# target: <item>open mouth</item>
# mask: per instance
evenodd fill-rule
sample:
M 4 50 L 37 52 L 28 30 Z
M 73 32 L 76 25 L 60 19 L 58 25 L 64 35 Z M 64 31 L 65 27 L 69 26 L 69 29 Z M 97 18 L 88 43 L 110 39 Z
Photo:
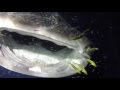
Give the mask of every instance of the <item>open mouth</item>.
M 3 35 L 4 41 L 5 46 L 8 46 L 12 52 L 16 54 L 16 56 L 22 57 L 23 56 L 28 58 L 29 60 L 30 58 L 30 56 L 25 53 L 30 52 L 32 53 L 34 57 L 36 56 L 37 57 L 39 56 L 39 54 L 45 55 L 48 56 L 46 55 L 56 58 L 60 60 L 63 60 L 69 56 L 73 51 L 73 49 L 71 49 L 66 46 L 64 46 L 58 45 L 53 42 L 47 40 L 43 40 L 35 37 L 33 36 L 23 35 L 16 32 L 11 32 L 6 30 L 2 30 L 1 33 Z M 18 55 L 20 54 L 16 52 L 18 51 L 22 51 L 21 54 L 22 52 L 22 56 Z M 31 58 L 33 59 L 32 56 Z M 48 61 L 47 59 L 46 62 Z M 33 58 L 35 59 L 37 58 L 35 58 Z M 40 59 L 39 57 L 38 59 Z
M 52 52 L 56 52 L 63 49 L 67 48 L 67 46 L 61 46 L 54 43 L 50 41 L 46 40 L 39 39 L 35 37 L 26 35 L 22 35 L 15 32 L 10 32 L 6 30 L 2 30 L 4 31 L 1 31 L 1 34 L 5 36 L 9 36 L 11 38 L 17 43 L 18 43 L 22 45 L 29 45 L 27 46 L 31 45 L 35 45 L 34 46 L 40 45 L 47 50 L 51 51 Z
M 36 73 L 41 73 L 41 69 L 45 72 L 53 72 L 53 76 L 55 71 L 56 73 L 56 71 L 61 73 L 64 74 L 68 73 L 68 71 L 65 71 L 70 69 L 68 64 L 66 64 L 66 60 L 67 60 L 74 57 L 71 56 L 73 52 L 74 54 L 74 49 L 69 48 L 66 46 L 59 45 L 53 42 L 47 40 L 43 40 L 39 38 L 37 38 L 33 36 L 27 35 L 23 35 L 16 32 L 11 32 L 7 30 L 2 30 L 1 33 L 1 38 L 3 42 L 1 42 L 2 47 L 1 48 L 2 55 L 11 61 L 20 65 L 23 65 L 19 67 L 25 67 L 29 69 L 30 72 L 31 70 Z M 40 70 L 36 71 L 31 69 L 33 67 L 35 68 L 36 66 L 41 67 Z M 51 70 L 48 71 L 48 67 L 50 69 L 51 67 Z M 71 71 L 71 73 L 74 73 L 74 71 Z M 57 74 L 56 75 L 57 77 Z

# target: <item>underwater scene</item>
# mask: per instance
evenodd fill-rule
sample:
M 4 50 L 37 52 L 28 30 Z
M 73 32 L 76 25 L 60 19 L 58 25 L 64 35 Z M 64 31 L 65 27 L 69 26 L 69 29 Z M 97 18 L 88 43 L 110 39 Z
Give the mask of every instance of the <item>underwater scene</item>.
M 114 77 L 120 77 L 120 72 L 115 69 L 118 66 L 116 53 L 117 45 L 116 40 L 114 36 L 113 29 L 113 12 L 0 12 L 0 78 L 91 78 Z

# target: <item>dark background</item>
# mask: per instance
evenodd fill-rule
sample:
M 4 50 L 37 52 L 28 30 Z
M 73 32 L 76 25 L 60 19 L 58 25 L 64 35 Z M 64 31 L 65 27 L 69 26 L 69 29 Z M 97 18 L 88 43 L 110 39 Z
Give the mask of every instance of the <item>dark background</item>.
M 119 36 L 119 23 L 118 25 L 119 20 L 118 18 L 120 14 L 119 12 L 60 12 L 61 16 L 72 26 L 77 28 L 77 30 L 83 31 L 87 29 L 90 29 L 90 32 L 89 32 L 85 35 L 91 40 L 93 44 L 93 45 L 91 46 L 96 47 L 100 49 L 92 54 L 92 59 L 96 62 L 98 67 L 96 68 L 94 68 L 88 65 L 86 68 L 87 72 L 88 70 L 88 74 L 87 76 L 83 74 L 79 75 L 75 75 L 68 77 L 71 78 L 96 78 L 107 77 L 105 78 L 114 77 L 120 77 L 120 65 L 118 49 L 119 49 L 119 42 L 118 40 L 120 39 Z M 6 68 L 0 67 L 0 78 L 34 78 L 34 77 L 21 74 L 10 71 L 5 69 Z

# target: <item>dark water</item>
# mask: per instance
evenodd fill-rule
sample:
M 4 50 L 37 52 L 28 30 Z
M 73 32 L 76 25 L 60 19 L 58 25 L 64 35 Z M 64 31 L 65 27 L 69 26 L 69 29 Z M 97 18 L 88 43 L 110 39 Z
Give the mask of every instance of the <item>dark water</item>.
M 118 56 L 119 56 L 118 51 L 118 35 L 117 31 L 119 27 L 116 22 L 114 26 L 113 23 L 113 22 L 118 20 L 117 17 L 119 13 L 105 12 L 60 12 L 61 16 L 72 26 L 77 28 L 77 30 L 83 31 L 87 29 L 90 29 L 89 33 L 88 31 L 86 35 L 90 41 L 91 39 L 92 45 L 90 46 L 99 48 L 99 50 L 93 53 L 92 56 L 92 60 L 94 60 L 97 64 L 97 68 L 94 68 L 88 65 L 86 68 L 87 72 L 88 70 L 88 74 L 87 76 L 83 74 L 79 75 L 77 74 L 66 78 L 93 78 L 110 77 L 120 77 L 120 71 L 119 67 L 120 63 Z M 0 77 L 2 78 L 6 77 L 5 78 L 13 77 L 11 78 L 34 78 L 34 77 L 21 74 L 17 73 L 7 70 L 4 68 L 0 67 Z

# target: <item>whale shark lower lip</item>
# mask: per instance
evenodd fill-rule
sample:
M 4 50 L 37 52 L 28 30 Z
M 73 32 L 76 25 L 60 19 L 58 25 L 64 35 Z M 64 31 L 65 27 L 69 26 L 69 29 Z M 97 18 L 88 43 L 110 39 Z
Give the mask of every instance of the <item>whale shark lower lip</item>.
M 83 54 L 83 52 L 88 43 L 87 39 L 84 37 L 79 40 L 72 40 L 70 37 L 71 34 L 74 35 L 73 31 L 70 31 L 71 27 L 63 20 L 60 24 L 59 21 L 57 19 L 59 15 L 57 15 L 53 13 L 45 13 L 46 15 L 50 15 L 52 16 L 45 17 L 42 15 L 41 15 L 40 19 L 47 20 L 49 19 L 43 19 L 46 18 L 51 17 L 53 20 L 53 15 L 55 19 L 58 23 L 59 23 L 59 26 L 57 26 L 58 24 L 54 23 L 54 26 L 52 25 L 43 26 L 45 22 L 43 22 L 39 23 L 39 26 L 36 26 L 36 25 L 32 27 L 29 25 L 24 25 L 24 23 L 28 21 L 22 18 L 23 22 L 22 24 L 16 21 L 19 19 L 19 18 L 21 14 L 23 15 L 22 17 L 33 15 L 34 17 L 34 15 L 30 13 L 18 13 L 14 15 L 8 12 L 7 14 L 9 14 L 8 16 L 6 15 L 6 18 L 1 16 L 0 17 L 0 38 L 0 46 L 1 44 L 0 53 L 0 65 L 8 69 L 16 72 L 34 76 L 43 77 L 63 77 L 75 74 L 76 72 L 68 66 L 70 62 L 76 60 L 80 62 L 85 68 L 87 64 L 87 63 Z M 35 38 L 36 38 L 41 42 L 34 43 L 37 44 L 39 45 L 28 45 L 17 43 L 13 38 L 13 37 L 5 35 L 6 34 L 2 33 L 5 29 L 8 33 L 17 33 L 17 35 Z M 57 47 L 62 47 L 64 46 L 65 47 L 55 52 L 50 51 L 45 48 L 45 45 L 43 41 L 54 43 L 56 46 Z M 12 20 L 9 15 L 13 15 L 14 16 L 18 18 L 13 18 Z M 4 21 L 4 24 L 2 24 L 2 21 Z M 88 55 L 86 52 L 85 55 Z M 33 21 L 36 23 L 38 22 Z M 38 17 L 37 15 L 36 18 Z

